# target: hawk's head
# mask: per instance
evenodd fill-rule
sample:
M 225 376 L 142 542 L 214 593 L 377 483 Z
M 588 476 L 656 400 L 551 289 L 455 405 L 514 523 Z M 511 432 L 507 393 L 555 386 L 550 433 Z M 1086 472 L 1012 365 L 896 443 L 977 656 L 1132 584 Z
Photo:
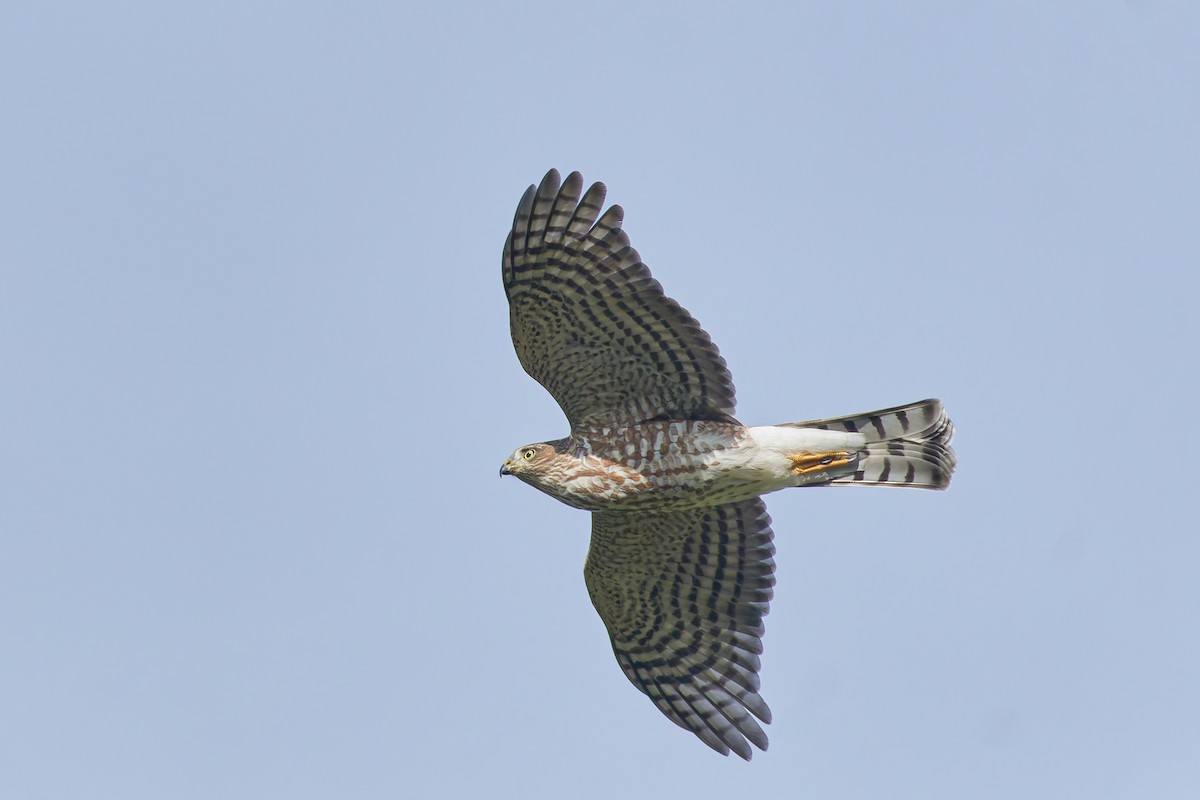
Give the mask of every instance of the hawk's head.
M 526 445 L 517 449 L 502 465 L 500 469 L 500 475 L 513 475 L 528 483 L 537 485 L 545 481 L 547 472 L 557 457 L 556 449 L 546 442 Z
M 576 493 L 582 490 L 588 491 L 590 484 L 576 480 L 580 475 L 582 463 L 570 439 L 529 444 L 517 449 L 500 467 L 500 475 L 514 475 L 522 481 L 574 507 L 584 507 Z M 591 474 L 598 474 L 593 470 L 586 470 Z
M 593 511 L 605 510 L 620 499 L 638 495 L 651 487 L 650 481 L 628 466 L 587 452 L 587 443 L 581 444 L 569 438 L 530 444 L 517 449 L 500 467 L 500 475 L 514 475 L 522 481 L 570 506 Z

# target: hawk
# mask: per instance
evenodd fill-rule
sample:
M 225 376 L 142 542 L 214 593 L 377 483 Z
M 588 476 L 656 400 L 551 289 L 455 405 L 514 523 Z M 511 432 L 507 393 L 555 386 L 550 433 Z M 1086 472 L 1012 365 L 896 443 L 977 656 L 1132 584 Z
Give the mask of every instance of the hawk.
M 771 712 L 759 692 L 761 639 L 774 585 L 773 536 L 761 494 L 798 486 L 880 485 L 946 489 L 955 467 L 950 419 L 937 399 L 852 416 L 767 426 L 744 426 L 735 419 L 735 390 L 725 362 L 696 319 L 663 292 L 622 229 L 623 209 L 615 204 L 602 213 L 607 187 L 595 182 L 585 192 L 582 176 L 574 171 L 563 182 L 553 169 L 521 198 L 502 256 L 502 279 L 510 307 L 511 336 L 521 365 L 559 403 L 571 427 L 568 437 L 518 447 L 499 469 L 569 505 L 592 513 L 592 534 L 583 574 L 589 595 L 608 632 L 616 659 L 629 680 L 650 698 L 663 714 L 718 752 L 752 758 L 752 745 L 766 751 Z

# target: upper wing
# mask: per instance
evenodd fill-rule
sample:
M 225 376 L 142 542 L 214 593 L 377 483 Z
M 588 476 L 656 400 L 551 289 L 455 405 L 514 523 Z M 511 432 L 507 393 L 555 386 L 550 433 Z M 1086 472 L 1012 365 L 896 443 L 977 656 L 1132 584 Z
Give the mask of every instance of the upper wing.
M 574 171 L 560 187 L 558 171 L 552 169 L 537 188 L 530 186 L 520 202 L 502 257 L 503 282 L 510 305 L 511 332 L 517 354 L 526 371 L 549 391 L 562 408 L 573 428 L 594 424 L 633 423 L 660 417 L 732 421 L 735 403 L 732 378 L 715 345 L 693 317 L 665 294 L 621 229 L 623 210 L 614 204 L 597 220 L 607 190 L 596 182 L 581 196 L 583 179 Z
M 732 750 L 747 761 L 753 755 L 749 742 L 765 751 L 769 739 L 754 717 L 769 724 L 771 712 L 759 693 L 758 668 L 764 617 L 773 593 L 774 552 L 770 519 L 760 498 L 708 508 L 665 513 L 594 513 L 592 537 L 584 575 L 591 599 L 607 628 L 617 660 L 627 676 L 667 716 L 723 755 Z

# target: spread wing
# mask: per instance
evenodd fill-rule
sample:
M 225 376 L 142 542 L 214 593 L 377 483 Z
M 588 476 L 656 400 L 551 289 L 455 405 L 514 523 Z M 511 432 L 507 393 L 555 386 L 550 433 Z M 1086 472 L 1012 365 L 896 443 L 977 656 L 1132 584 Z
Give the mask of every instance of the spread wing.
M 606 192 L 605 185 L 596 182 L 582 195 L 583 178 L 572 172 L 561 185 L 558 172 L 552 169 L 537 188 L 530 186 L 520 202 L 502 257 L 503 282 L 510 305 L 510 326 L 516 352 L 525 370 L 549 391 L 562 408 L 573 428 L 639 422 L 653 418 L 733 420 L 735 395 L 731 377 L 715 345 L 693 317 L 665 294 L 621 228 L 623 210 L 615 205 L 600 215 Z
M 759 660 L 763 622 L 773 593 L 774 569 L 771 521 L 761 499 L 670 513 L 594 513 L 592 537 L 584 575 L 591 599 L 610 635 L 614 653 L 627 677 L 669 718 L 724 755 L 732 750 L 748 761 L 752 754 L 750 743 L 765 751 L 769 740 L 756 719 L 769 724 L 771 712 L 759 693 Z

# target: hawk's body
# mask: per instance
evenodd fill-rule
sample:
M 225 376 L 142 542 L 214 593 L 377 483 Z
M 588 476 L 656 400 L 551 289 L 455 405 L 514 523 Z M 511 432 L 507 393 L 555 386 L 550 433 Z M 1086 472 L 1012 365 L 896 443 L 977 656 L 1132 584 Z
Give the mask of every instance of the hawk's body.
M 856 474 L 859 463 L 868 455 L 866 433 L 817 428 L 818 422 L 779 426 L 745 427 L 732 423 L 684 420 L 680 421 L 651 421 L 628 426 L 576 430 L 571 437 L 548 443 L 545 471 L 524 473 L 527 481 L 569 505 L 591 511 L 619 511 L 643 509 L 658 511 L 700 507 L 745 500 L 788 487 L 867 480 L 867 474 Z M 925 425 L 944 421 L 934 400 L 915 407 Z M 918 483 L 916 471 L 923 462 L 913 461 L 908 483 Z M 924 485 L 940 479 L 933 475 L 922 475 Z M 941 455 L 933 451 L 928 455 L 936 460 Z M 832 459 L 830 464 L 819 463 L 824 458 Z M 876 412 L 875 417 L 896 412 Z
M 595 512 L 584 579 L 624 672 L 667 716 L 723 754 L 732 750 L 749 760 L 751 743 L 765 750 L 768 741 L 757 720 L 770 722 L 770 711 L 758 693 L 762 626 L 774 585 L 772 531 L 760 495 L 793 486 L 851 484 L 946 488 L 954 468 L 951 422 L 936 399 L 857 416 L 747 428 L 734 419 L 734 388 L 724 361 L 695 319 L 662 292 L 621 229 L 622 210 L 616 205 L 600 215 L 606 189 L 596 183 L 583 194 L 581 175 L 573 172 L 561 186 L 554 170 L 523 196 L 505 248 L 502 276 L 510 303 L 512 338 L 522 364 L 558 401 L 572 427 L 568 438 L 520 447 L 501 468 L 571 506 Z

